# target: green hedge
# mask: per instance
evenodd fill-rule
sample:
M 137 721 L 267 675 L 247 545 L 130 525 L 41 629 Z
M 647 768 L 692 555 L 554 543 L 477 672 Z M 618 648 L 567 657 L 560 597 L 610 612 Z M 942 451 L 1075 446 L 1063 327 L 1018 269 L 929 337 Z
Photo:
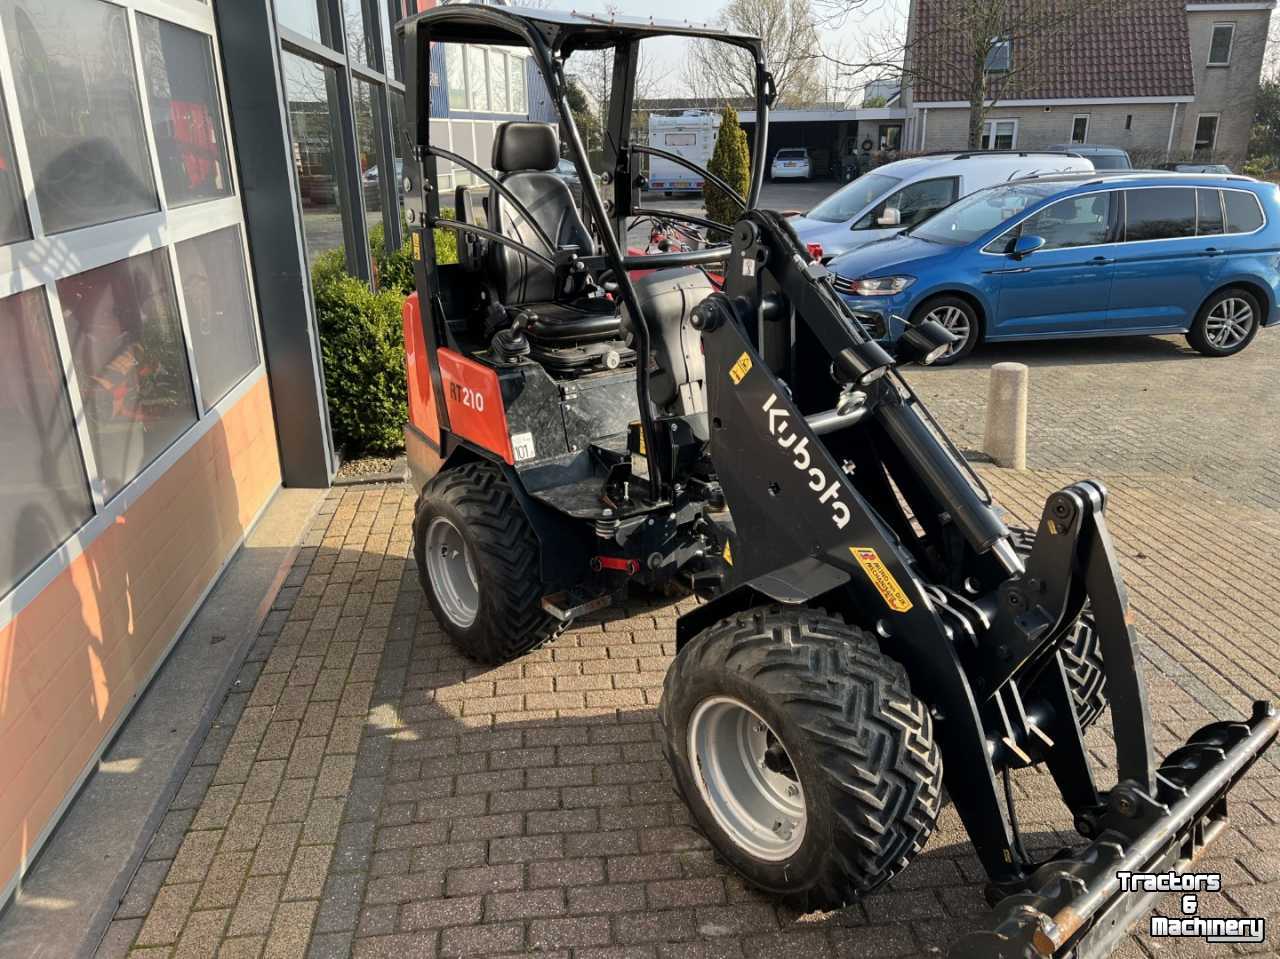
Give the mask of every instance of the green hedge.
M 407 418 L 407 386 L 401 316 L 404 300 L 415 288 L 414 267 L 410 242 L 388 253 L 382 223 L 371 228 L 368 243 L 379 290 L 375 293 L 365 281 L 347 274 L 344 250 L 329 250 L 317 256 L 311 270 L 330 417 L 336 443 L 348 457 L 395 452 L 403 447 L 403 428 Z M 457 263 L 456 235 L 451 231 L 435 230 L 437 264 Z

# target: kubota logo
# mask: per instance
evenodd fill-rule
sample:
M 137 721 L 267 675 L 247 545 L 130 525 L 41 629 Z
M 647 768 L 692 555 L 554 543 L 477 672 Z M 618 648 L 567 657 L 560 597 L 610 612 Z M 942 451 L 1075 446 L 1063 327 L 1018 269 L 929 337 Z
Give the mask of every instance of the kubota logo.
M 832 511 L 832 521 L 837 529 L 844 529 L 851 517 L 850 509 L 840 498 L 841 483 L 838 476 L 830 482 L 825 471 L 813 464 L 813 458 L 808 449 L 809 437 L 801 438 L 790 428 L 790 412 L 777 405 L 777 394 L 771 394 L 761 407 L 768 415 L 769 431 L 782 449 L 790 452 L 793 456 L 792 465 L 805 476 L 808 487 L 815 492 L 820 503 L 829 504 Z

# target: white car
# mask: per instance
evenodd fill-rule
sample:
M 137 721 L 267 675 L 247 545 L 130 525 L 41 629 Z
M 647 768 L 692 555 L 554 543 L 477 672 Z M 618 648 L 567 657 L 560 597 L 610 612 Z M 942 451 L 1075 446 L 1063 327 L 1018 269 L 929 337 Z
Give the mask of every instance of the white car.
M 784 148 L 778 150 L 773 159 L 770 172 L 770 179 L 796 178 L 809 179 L 811 175 L 811 163 L 807 148 Z
M 954 201 L 977 190 L 1024 177 L 1060 173 L 1093 171 L 1093 162 L 1075 154 L 1025 151 L 975 151 L 966 153 L 931 154 L 899 160 L 880 166 L 843 186 L 801 216 L 790 221 L 802 242 L 820 247 L 823 262 L 838 255 L 901 232 L 950 205 Z

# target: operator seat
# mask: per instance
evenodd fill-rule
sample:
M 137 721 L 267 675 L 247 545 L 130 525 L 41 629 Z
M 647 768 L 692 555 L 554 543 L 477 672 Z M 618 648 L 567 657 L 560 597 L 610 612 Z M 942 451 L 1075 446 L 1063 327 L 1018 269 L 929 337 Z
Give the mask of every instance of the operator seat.
M 499 302 L 507 308 L 519 307 L 534 316 L 527 328 L 531 340 L 549 347 L 572 346 L 618 339 L 621 321 L 614 303 L 605 297 L 587 297 L 579 287 L 559 288 L 555 272 L 516 249 L 496 242 L 489 245 L 489 266 Z M 537 122 L 509 121 L 497 126 L 492 153 L 492 165 L 499 174 L 498 179 L 528 210 L 532 217 L 558 247 L 576 246 L 580 256 L 595 255 L 595 244 L 575 205 L 566 183 L 553 173 L 560 159 L 557 130 L 551 125 Z M 533 227 L 496 189 L 491 193 L 491 220 L 494 230 L 554 259 L 555 250 L 546 248 Z

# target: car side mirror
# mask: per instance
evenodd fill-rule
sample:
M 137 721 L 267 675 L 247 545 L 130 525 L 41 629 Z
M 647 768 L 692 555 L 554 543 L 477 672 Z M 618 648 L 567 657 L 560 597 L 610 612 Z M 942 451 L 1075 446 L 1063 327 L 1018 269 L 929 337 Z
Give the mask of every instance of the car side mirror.
M 1034 235 L 1021 235 L 1014 242 L 1010 255 L 1016 259 L 1020 259 L 1040 249 L 1045 246 L 1046 241 L 1043 237 Z
M 899 208 L 891 207 L 886 207 L 877 219 L 877 225 L 884 227 L 894 227 L 901 225 L 901 213 Z

